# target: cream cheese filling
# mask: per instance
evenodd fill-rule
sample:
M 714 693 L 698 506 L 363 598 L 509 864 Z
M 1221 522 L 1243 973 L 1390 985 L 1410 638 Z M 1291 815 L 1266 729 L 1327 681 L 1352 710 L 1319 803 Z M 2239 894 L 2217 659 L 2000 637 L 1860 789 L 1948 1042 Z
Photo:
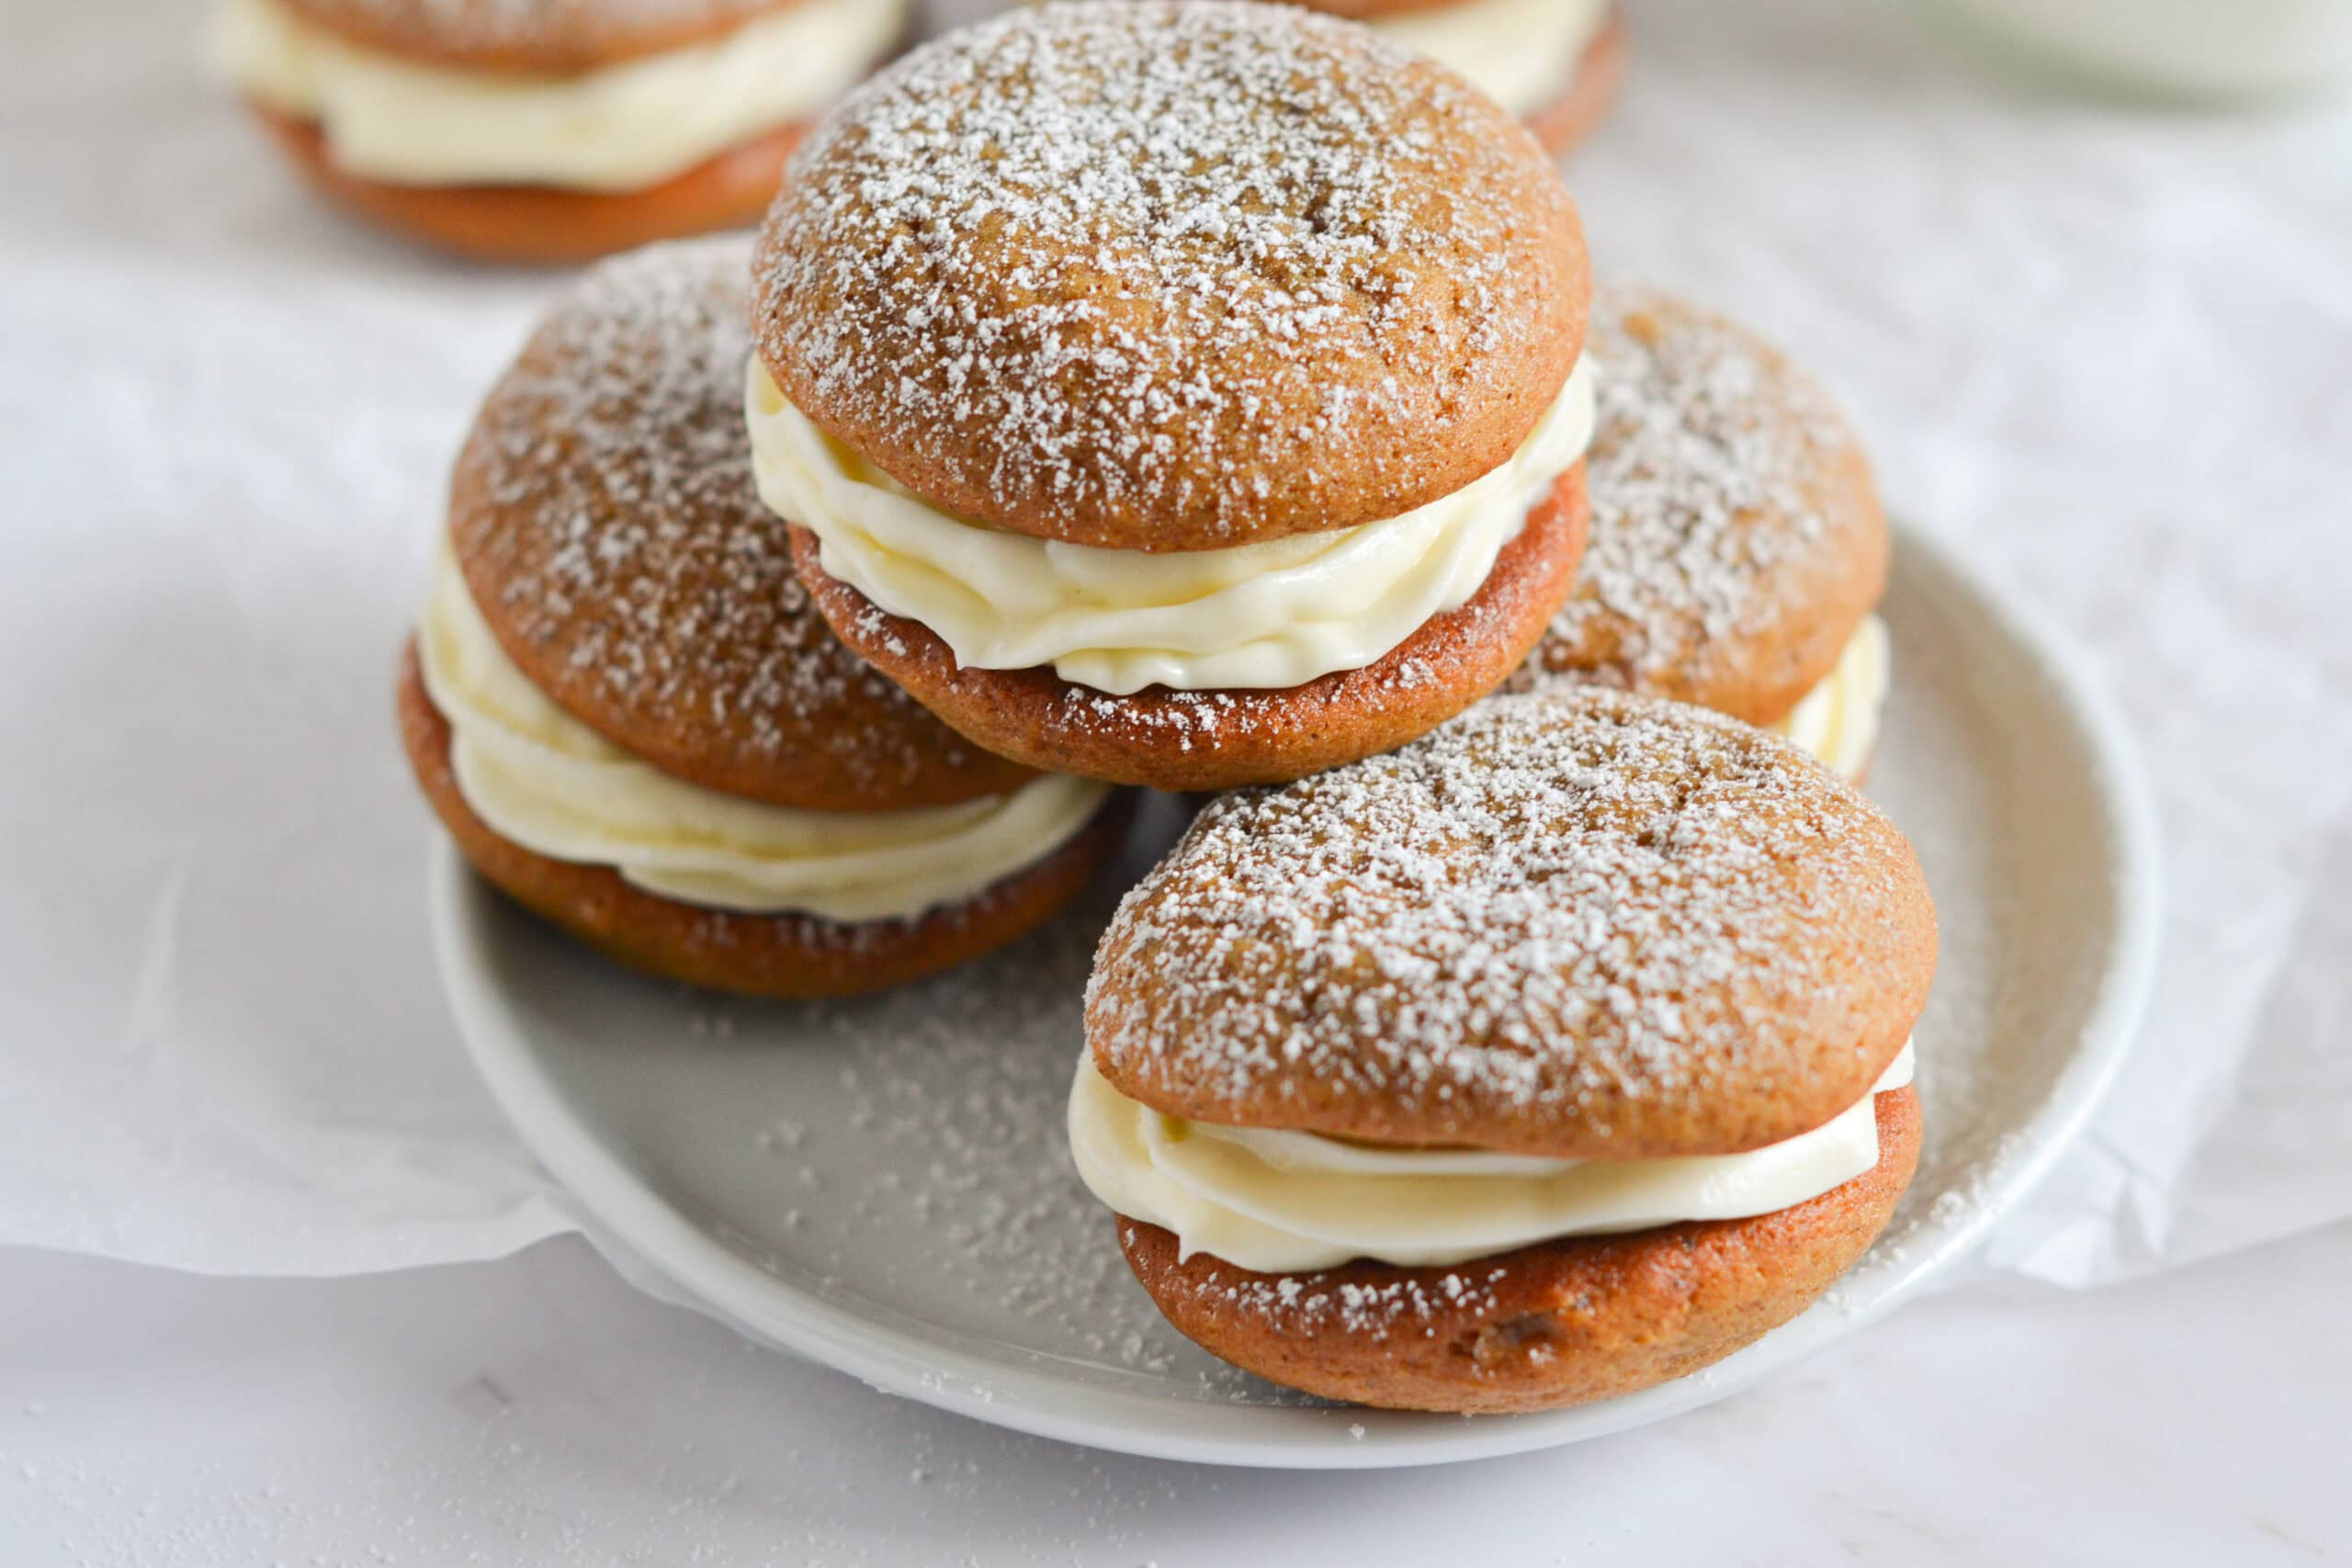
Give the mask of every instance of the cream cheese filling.
M 1182 1257 L 1201 1251 L 1258 1273 L 1314 1270 L 1364 1258 L 1405 1267 L 1446 1266 L 1556 1237 L 1615 1234 L 1688 1221 L 1740 1218 L 1774 1212 L 1817 1197 L 1872 1168 L 1879 1159 L 1874 1097 L 1910 1083 L 1914 1058 L 1908 1043 L 1867 1096 L 1821 1127 L 1761 1149 L 1737 1155 L 1612 1161 L 1558 1160 L 1483 1151 L 1379 1148 L 1307 1133 L 1231 1127 L 1164 1115 L 1122 1095 L 1082 1054 L 1068 1111 L 1069 1135 L 1079 1173 L 1095 1196 L 1117 1213 L 1174 1232 Z
M 661 773 L 561 711 L 511 662 L 484 621 L 456 563 L 445 551 L 437 565 L 417 638 L 424 686 L 452 729 L 452 770 L 466 803 L 499 835 L 553 860 L 606 865 L 648 892 L 696 906 L 746 912 L 798 911 L 842 922 L 906 918 L 963 899 L 1046 858 L 1082 829 L 1110 792 L 1104 784 L 1061 775 L 1043 775 L 1009 794 L 946 807 L 867 812 L 790 809 L 712 791 Z
M 1874 615 L 1864 621 L 1846 645 L 1832 671 L 1770 729 L 1814 754 L 1848 779 L 1860 780 L 1875 750 L 1891 676 L 1891 639 L 1883 621 Z
M 406 185 L 526 184 L 598 191 L 628 191 L 657 185 L 738 144 L 814 114 L 855 83 L 889 51 L 905 28 L 908 0 L 805 0 L 757 17 L 717 39 L 572 75 L 539 78 L 417 62 L 359 47 L 308 21 L 277 0 L 222 0 L 210 41 L 217 68 L 239 90 L 264 106 L 320 125 L 335 165 L 356 175 Z
M 1610 0 L 1457 0 L 1452 3 L 1373 19 L 1370 25 L 1388 38 L 1453 70 L 1516 117 L 1527 117 L 1551 105 L 1566 92 L 1581 64 L 1585 51 L 1606 21 Z
M 747 415 L 760 493 L 772 509 L 818 536 L 823 568 L 889 614 L 913 619 L 940 636 L 963 667 L 1020 669 L 1049 665 L 1066 681 L 1118 695 L 1157 684 L 1178 690 L 1286 687 L 1375 662 L 1437 615 L 1461 607 L 1480 589 L 1500 553 L 1589 445 L 1594 422 L 1590 365 L 1582 360 L 1512 457 L 1463 489 L 1407 513 L 1362 525 L 1208 551 L 1144 552 L 1061 543 L 981 526 L 932 507 L 826 434 L 785 399 L 755 355 L 747 371 Z

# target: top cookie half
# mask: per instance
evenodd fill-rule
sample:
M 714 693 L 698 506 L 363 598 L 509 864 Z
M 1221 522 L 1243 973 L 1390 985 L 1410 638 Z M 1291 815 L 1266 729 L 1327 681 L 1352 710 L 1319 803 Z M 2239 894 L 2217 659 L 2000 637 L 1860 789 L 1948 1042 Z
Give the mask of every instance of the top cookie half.
M 1119 910 L 1099 948 L 1085 1018 L 1094 1065 L 1129 1099 L 1191 1120 L 1423 1145 L 1460 1145 L 1560 1158 L 1623 1159 L 1744 1153 L 1811 1131 L 1860 1100 L 1898 1055 L 1924 1005 L 1936 961 L 1935 914 L 1915 854 L 1894 826 L 1851 786 L 1784 741 L 1726 716 L 1669 702 L 1588 688 L 1491 699 L 1410 746 L 1276 788 L 1220 796 Z
M 1458 490 L 1507 459 L 1555 398 L 1583 349 L 1589 268 L 1575 206 L 1533 139 L 1459 78 L 1356 27 L 1273 5 L 1185 0 L 1023 10 L 933 42 L 856 92 L 806 143 L 768 219 L 757 263 L 755 324 L 760 355 L 785 397 L 826 432 L 930 502 L 1009 531 L 1143 551 L 1214 548 L 1393 517 Z

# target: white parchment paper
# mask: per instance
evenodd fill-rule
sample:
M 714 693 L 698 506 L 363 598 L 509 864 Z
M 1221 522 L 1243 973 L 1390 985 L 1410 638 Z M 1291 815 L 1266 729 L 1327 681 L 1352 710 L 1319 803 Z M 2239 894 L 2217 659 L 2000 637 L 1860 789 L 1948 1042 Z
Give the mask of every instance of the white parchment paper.
M 0 22 L 0 1240 L 222 1272 L 334 1273 L 498 1255 L 573 1224 L 470 1078 L 430 973 L 420 893 L 428 819 L 406 778 L 389 716 L 391 664 L 419 591 L 446 467 L 478 395 L 561 277 L 448 265 L 350 227 L 309 201 L 195 66 L 193 6 L 120 0 L 107 6 L 15 7 Z M 2161 977 L 2143 1041 L 2088 1141 L 1997 1237 L 1987 1262 L 2076 1285 L 2131 1276 L 2352 1215 L 2352 115 L 2181 116 L 2086 104 L 1982 72 L 1896 9 L 1856 0 L 1639 0 L 1632 84 L 1616 117 L 1569 169 L 1603 271 L 1652 277 L 1739 313 L 1793 348 L 1839 390 L 1871 439 L 1892 506 L 1975 557 L 2086 646 L 2143 739 L 2164 813 L 2170 907 Z

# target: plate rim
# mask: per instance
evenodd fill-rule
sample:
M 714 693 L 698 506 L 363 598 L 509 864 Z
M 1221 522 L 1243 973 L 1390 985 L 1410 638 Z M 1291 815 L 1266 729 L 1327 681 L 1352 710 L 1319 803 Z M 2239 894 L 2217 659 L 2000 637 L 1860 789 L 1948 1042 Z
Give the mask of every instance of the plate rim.
M 1289 1469 L 1367 1469 L 1453 1462 L 1537 1450 L 1623 1429 L 1722 1399 L 1893 1311 L 1969 1251 L 2043 1179 L 2096 1113 L 2129 1053 L 2153 987 L 2162 921 L 2161 842 L 2154 798 L 2125 719 L 2067 636 L 1922 532 L 1897 525 L 1894 547 L 1943 577 L 2027 655 L 2086 742 L 2116 874 L 2118 918 L 2075 1048 L 2041 1102 L 2016 1128 L 2022 1153 L 2001 1165 L 1981 1201 L 1951 1223 L 1922 1222 L 1896 1275 L 1866 1302 L 1849 1307 L 1822 1302 L 1713 1369 L 1629 1395 L 1566 1410 L 1474 1420 L 1348 1407 L 1237 1405 L 1078 1382 L 917 1337 L 783 1282 L 692 1222 L 590 1129 L 552 1077 L 529 1037 L 507 1025 L 485 950 L 484 923 L 497 905 L 446 836 L 436 836 L 429 867 L 428 915 L 436 969 L 468 1056 L 521 1141 L 582 1213 L 592 1242 L 621 1247 L 695 1303 L 751 1337 L 857 1378 L 876 1389 L 997 1426 L 1095 1449 L 1192 1462 Z

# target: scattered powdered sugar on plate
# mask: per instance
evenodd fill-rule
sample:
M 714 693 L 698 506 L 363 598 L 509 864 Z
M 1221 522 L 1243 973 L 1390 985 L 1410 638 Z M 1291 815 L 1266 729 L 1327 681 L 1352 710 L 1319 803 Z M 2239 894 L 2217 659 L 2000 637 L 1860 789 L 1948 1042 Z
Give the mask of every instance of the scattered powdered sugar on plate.
M 548 1026 L 578 1042 L 602 1032 L 612 1043 L 579 1086 L 617 1121 L 638 1122 L 667 1093 L 688 1090 L 670 1128 L 690 1168 L 665 1188 L 751 1195 L 745 1210 L 698 1209 L 699 1218 L 778 1278 L 819 1297 L 888 1314 L 896 1301 L 952 1298 L 993 1340 L 1078 1360 L 1114 1376 L 1180 1382 L 1193 1398 L 1311 1404 L 1206 1357 L 1169 1326 L 1133 1280 L 1117 1246 L 1114 1218 L 1084 1190 L 1068 1156 L 1064 1119 L 1080 1044 L 1081 996 L 1095 943 L 1119 893 L 1171 841 L 1186 813 L 1179 801 L 1157 796 L 1118 872 L 1041 931 L 992 958 L 881 997 L 802 1005 L 733 1001 L 594 967 L 548 1002 Z M 611 1039 L 612 1019 L 640 1016 L 650 1007 L 672 1020 L 661 1040 Z M 515 934 L 563 955 L 561 940 L 527 926 Z M 651 1082 L 635 1082 L 650 1052 L 670 1066 Z

